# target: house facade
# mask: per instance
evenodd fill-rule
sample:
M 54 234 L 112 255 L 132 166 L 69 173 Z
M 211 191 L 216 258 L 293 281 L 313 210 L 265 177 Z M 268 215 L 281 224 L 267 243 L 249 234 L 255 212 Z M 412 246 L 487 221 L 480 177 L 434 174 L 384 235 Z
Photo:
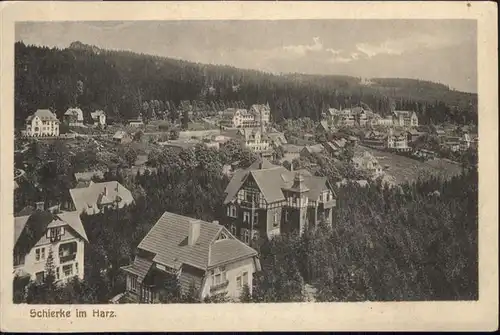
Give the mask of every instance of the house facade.
M 226 195 L 224 202 L 226 209 L 225 225 L 233 235 L 241 239 L 244 243 L 248 244 L 283 233 L 293 232 L 302 234 L 304 230 L 317 224 L 323 219 L 332 225 L 333 209 L 336 204 L 336 196 L 326 177 L 317 177 L 304 170 L 290 171 L 281 166 L 275 166 L 264 158 L 253 163 L 249 168 L 235 171 L 232 178 L 225 191 Z
M 376 177 L 382 174 L 383 170 L 377 159 L 374 156 L 367 152 L 365 152 L 361 155 L 355 155 L 352 160 L 356 168 L 359 169 L 367 171 L 372 177 Z
M 47 109 L 38 109 L 33 115 L 29 116 L 26 120 L 25 128 L 25 132 L 26 136 L 33 137 L 46 137 L 59 136 L 59 128 L 60 122 L 54 113 Z
M 267 134 L 262 132 L 260 128 L 246 128 L 238 130 L 237 137 L 243 145 L 243 147 L 248 149 L 257 154 L 267 157 L 272 157 L 272 152 L 271 141 L 267 135 Z
M 117 130 L 113 136 L 112 140 L 117 143 L 124 144 L 132 142 L 132 137 L 126 132 L 122 130 Z
M 408 151 L 412 149 L 408 146 L 408 138 L 405 132 L 397 132 L 392 130 L 392 128 L 390 128 L 387 137 L 387 149 L 399 151 Z
M 394 111 L 393 114 L 393 125 L 394 125 L 402 127 L 417 127 L 418 125 L 418 118 L 415 112 L 413 111 Z
M 72 209 L 76 210 L 79 214 L 84 213 L 88 215 L 93 215 L 99 213 L 106 208 L 123 208 L 124 206 L 132 204 L 134 201 L 133 197 L 130 191 L 122 185 L 116 181 L 96 183 L 90 181 L 88 187 L 85 187 L 70 189 L 70 195 L 72 199 Z
M 84 121 L 83 112 L 80 108 L 69 108 L 64 114 L 64 121 L 70 126 L 83 126 Z
M 221 119 L 219 122 L 220 126 L 231 128 L 252 128 L 260 126 L 259 119 L 256 119 L 255 114 L 249 112 L 245 109 L 232 108 L 228 108 L 221 113 Z
M 101 110 L 97 110 L 93 112 L 91 112 L 91 117 L 94 123 L 94 126 L 99 127 L 105 127 L 106 125 L 106 114 Z
M 88 239 L 78 213 L 74 212 L 65 212 L 53 213 L 36 208 L 31 214 L 15 217 L 14 223 L 15 227 L 14 246 L 14 274 L 23 277 L 28 277 L 32 280 L 41 281 L 46 277 L 46 264 L 50 254 L 52 255 L 55 279 L 58 282 L 63 282 L 76 276 L 80 279 L 84 279 L 84 249 Z
M 259 125 L 263 125 L 264 126 L 269 124 L 270 122 L 270 117 L 271 113 L 269 104 L 264 104 L 253 104 L 248 112 L 254 116 L 254 120 L 258 122 Z
M 148 303 L 160 301 L 161 296 L 165 289 L 165 282 L 169 280 L 176 280 L 179 284 L 181 292 L 185 294 L 192 292 L 198 301 L 216 294 L 225 293 L 231 299 L 237 301 L 242 293 L 243 287 L 247 286 L 252 292 L 253 277 L 254 273 L 261 270 L 257 252 L 237 239 L 223 225 L 198 220 L 172 213 L 165 212 L 137 247 L 137 254 L 133 263 L 121 268 L 126 274 L 126 292 L 118 300 L 123 299 L 125 295 L 128 301 Z

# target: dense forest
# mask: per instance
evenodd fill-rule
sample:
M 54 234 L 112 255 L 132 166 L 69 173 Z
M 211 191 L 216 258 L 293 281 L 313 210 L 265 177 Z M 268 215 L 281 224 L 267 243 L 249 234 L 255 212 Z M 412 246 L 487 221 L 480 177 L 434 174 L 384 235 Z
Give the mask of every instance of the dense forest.
M 153 113 L 177 115 L 183 101 L 199 100 L 215 111 L 222 108 L 221 102 L 242 101 L 248 104 L 269 102 L 275 122 L 306 116 L 316 121 L 327 107 L 342 108 L 364 103 L 383 115 L 388 114 L 392 106 L 398 109 L 411 109 L 417 112 L 421 123 L 477 123 L 477 95 L 450 90 L 447 86 L 424 81 L 405 79 L 373 79 L 370 85 L 363 85 L 359 77 L 292 74 L 275 75 L 258 71 L 239 69 L 227 66 L 207 65 L 123 51 L 107 51 L 75 42 L 67 49 L 27 46 L 19 41 L 15 46 L 15 105 L 16 125 L 21 126 L 27 116 L 39 108 L 52 108 L 60 118 L 69 106 L 79 106 L 87 119 L 94 109 L 103 109 L 109 117 L 119 119 L 134 118 L 141 112 L 146 119 Z

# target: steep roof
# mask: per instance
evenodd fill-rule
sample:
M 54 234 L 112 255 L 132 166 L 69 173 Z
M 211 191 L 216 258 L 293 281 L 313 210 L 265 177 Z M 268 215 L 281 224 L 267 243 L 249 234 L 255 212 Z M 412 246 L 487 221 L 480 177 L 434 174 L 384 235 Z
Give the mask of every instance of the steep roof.
M 137 279 L 141 284 L 144 279 L 148 273 L 150 269 L 153 264 L 153 262 L 138 256 L 136 256 L 133 263 L 129 265 L 122 267 L 121 269 L 134 274 L 138 277 Z
M 165 212 L 140 243 L 138 249 L 145 250 L 154 254 L 153 262 L 154 261 L 179 270 L 183 263 L 199 269 L 205 270 L 211 267 L 219 265 L 247 257 L 252 257 L 257 255 L 256 251 L 235 238 L 222 225 L 197 220 L 184 216 L 168 212 Z M 190 225 L 194 220 L 200 224 L 199 236 L 194 246 L 187 243 Z M 216 240 L 219 236 L 222 231 L 229 238 L 222 240 Z
M 41 120 L 48 121 L 58 121 L 58 120 L 55 114 L 48 109 L 38 109 L 35 113 L 27 118 L 27 121 L 30 121 L 34 116 L 38 116 Z
M 70 108 L 63 114 L 66 115 L 72 115 L 76 116 L 78 121 L 82 121 L 84 120 L 83 115 L 83 111 L 79 108 Z
M 85 240 L 88 241 L 88 239 L 79 215 L 78 212 L 63 212 L 56 214 L 51 213 L 47 211 L 42 211 L 36 210 L 31 215 L 16 217 L 14 219 L 14 244 L 19 246 L 23 252 L 27 252 L 44 236 L 46 229 L 57 223 L 57 225 L 68 225 L 79 235 Z
M 106 198 L 113 201 L 118 197 L 125 203 L 130 203 L 134 200 L 130 191 L 122 185 L 116 181 L 108 181 L 110 182 L 92 183 L 86 188 L 82 188 L 70 189 L 70 194 L 78 213 L 81 213 L 88 205 L 93 206 L 97 204 L 99 200 L 104 201 L 100 197 L 104 192 L 105 188 L 107 193 Z
M 304 185 L 310 190 L 306 193 L 310 199 L 316 200 L 319 196 L 321 192 L 327 188 L 327 177 L 322 177 L 314 176 L 307 172 L 301 171 L 290 171 L 281 166 L 274 166 L 269 168 L 259 169 L 250 167 L 246 169 L 236 171 L 225 190 L 226 196 L 224 204 L 230 203 L 235 197 L 240 188 L 242 187 L 247 178 L 252 177 L 257 184 L 265 199 L 269 203 L 284 200 L 285 198 L 282 190 L 292 187 L 296 174 L 301 173 L 304 180 Z

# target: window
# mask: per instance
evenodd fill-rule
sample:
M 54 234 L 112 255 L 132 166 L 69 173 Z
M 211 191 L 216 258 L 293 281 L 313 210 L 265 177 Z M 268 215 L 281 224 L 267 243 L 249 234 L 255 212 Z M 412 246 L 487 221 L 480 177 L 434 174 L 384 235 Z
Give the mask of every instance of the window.
M 23 265 L 25 264 L 25 255 L 16 253 L 14 256 L 14 266 Z
M 236 226 L 234 225 L 230 225 L 230 228 L 231 234 L 236 235 Z
M 45 260 L 45 248 L 37 248 L 36 250 L 35 248 L 36 261 L 39 262 Z
M 252 202 L 253 198 L 253 197 L 252 193 L 248 192 L 245 193 L 246 201 L 248 202 Z
M 77 261 L 75 264 L 75 274 L 78 275 L 79 271 L 79 265 Z
M 241 276 L 237 276 L 236 279 L 237 288 L 242 288 L 242 278 Z
M 248 272 L 243 272 L 242 279 L 242 285 L 248 285 Z
M 250 213 L 245 211 L 243 214 L 243 222 L 245 223 L 249 223 L 250 219 Z
M 250 239 L 249 235 L 249 230 L 247 229 L 242 229 L 242 235 L 244 243 L 249 244 Z
M 129 276 L 130 282 L 130 290 L 134 292 L 138 291 L 137 290 L 137 277 L 135 276 Z
M 289 212 L 286 210 L 284 211 L 285 215 L 285 221 L 286 223 L 289 219 Z
M 273 226 L 275 226 L 275 227 L 279 225 L 279 221 L 280 215 L 279 217 L 279 212 L 275 212 L 274 215 Z
M 258 219 L 259 217 L 258 212 L 254 212 L 253 219 L 253 224 L 257 224 L 258 223 Z
M 212 279 L 212 286 L 220 285 L 226 281 L 226 274 L 225 267 L 220 267 L 213 270 Z
M 67 265 L 64 265 L 63 268 L 63 272 L 65 277 L 68 277 L 73 275 L 73 265 L 71 264 Z
M 237 211 L 236 206 L 232 205 L 229 205 L 227 209 L 227 215 L 230 217 L 236 218 L 237 216 Z

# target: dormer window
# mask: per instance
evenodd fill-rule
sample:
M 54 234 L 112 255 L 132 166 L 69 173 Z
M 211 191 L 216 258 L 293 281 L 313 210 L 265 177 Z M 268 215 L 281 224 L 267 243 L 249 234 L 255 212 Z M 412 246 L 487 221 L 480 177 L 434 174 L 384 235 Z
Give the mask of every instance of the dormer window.
M 228 239 L 228 236 L 223 232 L 222 231 L 216 241 L 219 241 Z

